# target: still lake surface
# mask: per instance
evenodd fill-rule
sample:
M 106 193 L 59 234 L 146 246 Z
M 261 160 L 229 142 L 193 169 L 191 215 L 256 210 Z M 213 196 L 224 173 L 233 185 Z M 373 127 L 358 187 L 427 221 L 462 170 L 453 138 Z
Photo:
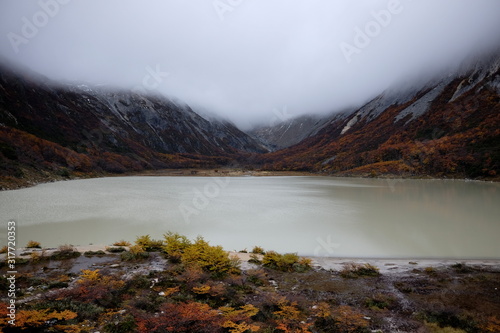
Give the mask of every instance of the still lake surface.
M 48 183 L 25 189 L 0 192 L 1 244 L 5 242 L 7 221 L 16 220 L 18 243 L 24 245 L 31 239 L 40 241 L 43 246 L 102 244 L 109 244 L 121 239 L 133 241 L 137 235 L 149 234 L 154 238 L 161 238 L 165 231 L 175 231 L 192 238 L 201 235 L 213 245 L 221 245 L 227 250 L 250 250 L 256 245 L 281 252 L 297 252 L 302 255 L 345 257 L 404 258 L 500 258 L 500 184 L 468 181 L 438 180 L 396 180 L 317 177 L 235 177 L 231 178 L 179 177 L 115 177 Z

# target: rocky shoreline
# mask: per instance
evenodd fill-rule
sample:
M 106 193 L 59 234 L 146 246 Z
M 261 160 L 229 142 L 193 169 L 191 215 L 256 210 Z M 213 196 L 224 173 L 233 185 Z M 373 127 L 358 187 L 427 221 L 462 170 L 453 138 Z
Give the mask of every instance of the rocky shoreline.
M 238 257 L 241 272 L 222 277 L 216 277 L 167 258 L 163 252 L 151 251 L 147 256 L 130 260 L 114 250 L 119 246 L 88 245 L 71 248 L 67 256 L 57 256 L 61 249 L 18 249 L 16 281 L 18 316 L 47 309 L 56 311 L 70 311 L 76 319 L 57 322 L 71 328 L 57 332 L 149 332 L 144 323 L 156 320 L 166 308 L 176 312 L 179 307 L 189 306 L 191 310 L 197 308 L 214 313 L 210 323 L 203 323 L 212 330 L 197 329 L 190 332 L 240 332 L 228 330 L 221 318 L 221 309 L 245 307 L 258 314 L 239 319 L 233 323 L 254 328 L 253 332 L 283 332 L 276 327 L 288 328 L 292 332 L 334 332 L 454 332 L 494 332 L 499 322 L 500 304 L 500 259 L 475 260 L 431 259 L 365 259 L 318 257 L 309 257 L 311 270 L 283 271 L 267 267 L 255 261 L 263 258 L 262 254 L 228 252 L 228 257 Z M 0 270 L 2 276 L 0 304 L 8 302 L 5 280 L 8 270 L 5 264 Z M 4 332 L 21 332 L 9 326 L 0 317 L 0 326 Z M 111 325 L 104 322 L 108 312 L 116 313 Z M 289 319 L 281 315 L 283 309 L 294 312 Z M 133 246 L 122 246 L 125 253 L 131 252 Z M 176 322 L 179 318 L 166 317 L 161 320 Z M 2 253 L 1 258 L 3 263 L 6 255 Z M 40 333 L 46 330 L 32 330 Z

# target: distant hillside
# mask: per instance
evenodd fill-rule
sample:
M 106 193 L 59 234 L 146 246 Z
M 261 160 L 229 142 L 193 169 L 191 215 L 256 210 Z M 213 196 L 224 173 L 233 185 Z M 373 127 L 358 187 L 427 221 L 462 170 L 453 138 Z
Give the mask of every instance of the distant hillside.
M 342 176 L 380 176 L 384 175 L 477 178 L 494 178 L 499 176 L 500 170 L 500 58 L 498 54 L 467 66 L 452 74 L 423 86 L 385 92 L 357 110 L 330 118 L 317 134 L 311 136 L 291 147 L 261 156 L 260 162 L 264 169 L 320 172 Z
M 210 167 L 228 164 L 245 158 L 246 154 L 266 152 L 266 148 L 228 122 L 207 120 L 192 111 L 189 106 L 176 104 L 166 98 L 136 94 L 131 92 L 92 88 L 84 85 L 76 86 L 67 85 L 56 87 L 48 80 L 34 73 L 17 74 L 6 67 L 0 67 L 0 175 L 5 183 L 23 183 L 60 175 L 67 176 L 94 172 L 109 172 L 118 173 L 135 170 L 186 167 Z
M 317 134 L 320 129 L 327 125 L 330 119 L 326 117 L 304 115 L 299 117 L 286 120 L 273 125 L 257 127 L 247 133 L 264 144 L 272 151 L 279 150 L 294 145 L 311 136 Z M 335 118 L 340 116 L 338 114 Z

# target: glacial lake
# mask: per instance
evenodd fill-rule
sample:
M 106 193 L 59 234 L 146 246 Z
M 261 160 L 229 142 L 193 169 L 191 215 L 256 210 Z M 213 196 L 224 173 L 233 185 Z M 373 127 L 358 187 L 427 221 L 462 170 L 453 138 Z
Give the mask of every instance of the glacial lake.
M 396 180 L 317 177 L 223 177 L 217 178 L 195 177 L 113 177 L 107 178 L 66 181 L 44 184 L 25 189 L 0 192 L 1 245 L 6 243 L 6 225 L 9 220 L 16 220 L 18 244 L 24 245 L 30 240 L 36 240 L 46 247 L 53 247 L 63 244 L 83 245 L 94 244 L 108 245 L 120 239 L 134 241 L 136 236 L 147 234 L 158 240 L 167 231 L 178 232 L 192 238 L 201 235 L 213 245 L 221 245 L 227 250 L 251 250 L 254 245 L 281 252 L 297 252 L 301 255 L 378 258 L 424 258 L 477 259 L 500 258 L 500 184 L 470 181 L 446 180 Z

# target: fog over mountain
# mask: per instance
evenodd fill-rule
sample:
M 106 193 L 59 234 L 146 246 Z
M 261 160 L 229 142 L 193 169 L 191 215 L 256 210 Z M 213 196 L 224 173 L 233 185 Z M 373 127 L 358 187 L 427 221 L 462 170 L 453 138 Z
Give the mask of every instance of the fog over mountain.
M 203 1 L 154 0 L 143 2 L 127 0 L 87 1 L 53 0 L 27 1 L 0 1 L 0 56 L 15 64 L 25 66 L 55 80 L 109 85 L 163 94 L 186 102 L 194 109 L 226 117 L 242 128 L 306 113 L 327 113 L 363 104 L 390 86 L 439 73 L 459 64 L 468 56 L 500 45 L 500 0 L 421 0 L 347 1 L 225 0 Z

